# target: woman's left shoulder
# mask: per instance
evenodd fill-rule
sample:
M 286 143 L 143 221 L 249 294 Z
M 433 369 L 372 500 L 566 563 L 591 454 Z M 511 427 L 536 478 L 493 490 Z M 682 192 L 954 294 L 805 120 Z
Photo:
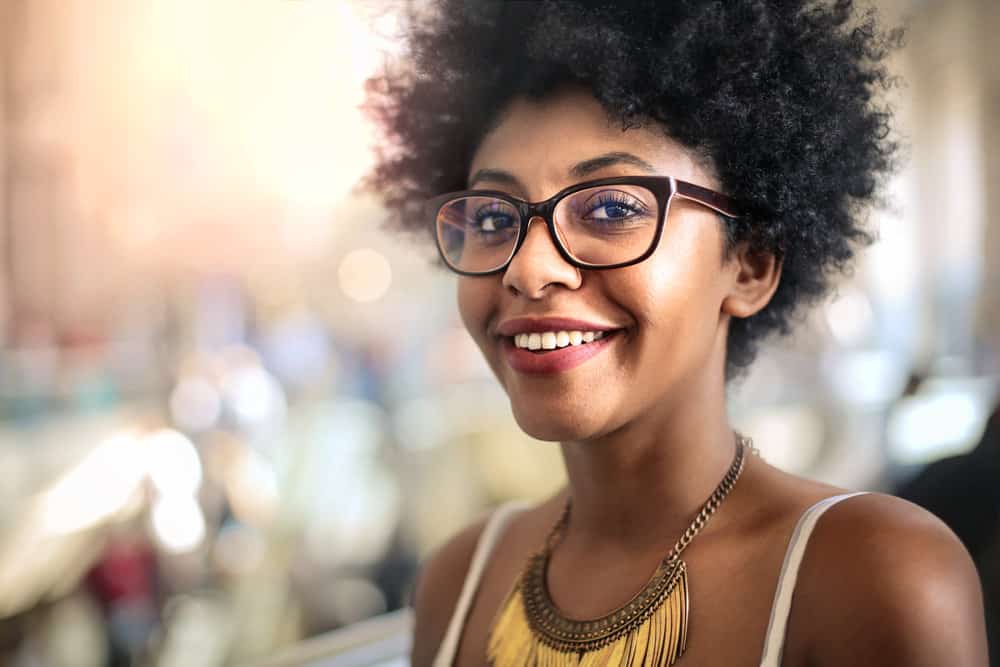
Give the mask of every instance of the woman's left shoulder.
M 835 664 L 986 665 L 985 625 L 979 577 L 970 555 L 952 531 L 936 517 L 920 507 L 895 496 L 873 493 L 852 497 L 830 507 L 817 524 L 808 544 L 794 598 L 798 611 L 792 617 L 800 619 L 816 665 Z
M 920 506 L 898 497 L 882 493 L 863 493 L 844 498 L 830 507 L 819 521 L 811 539 L 816 546 L 812 551 L 833 556 L 847 548 L 854 558 L 871 559 L 870 565 L 876 565 L 883 560 L 895 570 L 928 566 L 937 567 L 941 558 L 966 562 L 971 567 L 972 561 L 964 547 L 948 526 L 937 517 Z

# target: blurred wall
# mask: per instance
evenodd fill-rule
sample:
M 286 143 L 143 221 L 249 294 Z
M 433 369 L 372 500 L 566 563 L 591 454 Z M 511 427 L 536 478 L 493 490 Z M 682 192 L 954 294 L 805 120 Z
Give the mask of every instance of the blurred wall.
M 996 158 L 1000 131 L 1000 61 L 996 49 L 996 36 L 1000 30 L 1000 4 L 992 0 L 918 1 L 909 5 L 906 43 L 899 70 L 906 83 L 899 104 L 909 145 L 907 171 L 910 175 L 909 218 L 918 228 L 919 256 L 914 271 L 921 302 L 921 356 L 927 360 L 941 354 L 961 354 L 997 369 L 995 356 L 989 361 L 980 345 L 991 342 L 994 356 L 1000 347 L 1000 212 L 1000 194 L 995 186 L 1000 180 L 1000 161 Z M 955 296 L 968 297 L 961 305 Z

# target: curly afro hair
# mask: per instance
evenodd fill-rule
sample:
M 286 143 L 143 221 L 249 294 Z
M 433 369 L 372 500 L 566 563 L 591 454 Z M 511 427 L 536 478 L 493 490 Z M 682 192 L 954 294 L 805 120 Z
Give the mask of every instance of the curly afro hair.
M 367 108 L 382 130 L 384 140 L 367 183 L 383 195 L 397 228 L 426 231 L 419 207 L 428 196 L 466 188 L 467 169 L 481 139 L 514 97 L 542 98 L 564 85 L 584 85 L 622 128 L 654 124 L 713 168 L 724 192 L 744 202 L 748 215 L 725 222 L 726 249 L 745 241 L 753 251 L 772 253 L 783 260 L 783 277 L 770 303 L 753 317 L 732 320 L 728 341 L 726 377 L 739 376 L 754 359 L 759 342 L 771 333 L 787 334 L 798 311 L 826 295 L 836 275 L 848 269 L 856 248 L 874 240 L 864 225 L 864 211 L 878 199 L 881 184 L 894 165 L 897 145 L 890 135 L 891 110 L 878 97 L 895 82 L 885 66 L 886 56 L 901 42 L 901 32 L 881 30 L 872 9 L 857 11 L 850 0 L 820 2 L 805 0 L 584 0 L 496 1 L 442 0 L 411 15 L 408 27 L 409 60 L 369 80 Z

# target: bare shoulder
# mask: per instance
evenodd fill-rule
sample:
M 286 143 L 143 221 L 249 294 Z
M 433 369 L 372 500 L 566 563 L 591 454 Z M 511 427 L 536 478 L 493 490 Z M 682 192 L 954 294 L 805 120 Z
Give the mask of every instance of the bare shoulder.
M 486 515 L 456 534 L 431 554 L 422 566 L 416 582 L 414 597 L 415 623 L 411 659 L 413 667 L 423 667 L 431 665 L 444 636 L 462 589 L 467 572 L 480 537 L 489 519 Z
M 897 497 L 881 494 L 866 494 L 836 504 L 823 516 L 809 542 L 795 594 L 790 629 L 803 638 L 810 665 L 924 665 L 985 666 L 987 662 L 984 615 L 978 574 L 968 552 L 948 527 L 929 512 Z
M 488 513 L 455 535 L 438 548 L 425 560 L 417 579 L 414 596 L 415 620 L 411 664 L 415 667 L 425 667 L 431 665 L 447 631 L 478 544 L 493 513 Z M 500 539 L 493 549 L 490 561 L 511 561 L 504 555 L 519 554 L 524 548 L 523 544 L 534 544 L 538 534 L 561 508 L 560 499 L 564 497 L 561 493 L 536 505 L 520 504 L 517 511 L 509 515 Z M 487 566 L 481 584 L 485 584 L 491 570 Z

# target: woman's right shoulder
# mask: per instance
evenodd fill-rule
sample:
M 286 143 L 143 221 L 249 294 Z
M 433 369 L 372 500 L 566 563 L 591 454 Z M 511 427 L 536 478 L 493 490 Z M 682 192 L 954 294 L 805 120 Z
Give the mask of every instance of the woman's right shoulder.
M 467 573 L 480 538 L 492 514 L 487 514 L 460 531 L 432 552 L 424 562 L 417 577 L 413 598 L 415 621 L 411 663 L 416 667 L 431 664 L 443 639 L 462 590 Z
M 478 545 L 490 521 L 499 509 L 487 513 L 450 538 L 428 556 L 424 562 L 417 577 L 413 598 L 415 621 L 411 662 L 414 667 L 430 666 L 443 640 L 459 599 Z M 535 533 L 534 524 L 549 519 L 551 500 L 531 507 L 523 503 L 512 504 L 507 508 L 520 510 L 513 514 L 503 533 Z

